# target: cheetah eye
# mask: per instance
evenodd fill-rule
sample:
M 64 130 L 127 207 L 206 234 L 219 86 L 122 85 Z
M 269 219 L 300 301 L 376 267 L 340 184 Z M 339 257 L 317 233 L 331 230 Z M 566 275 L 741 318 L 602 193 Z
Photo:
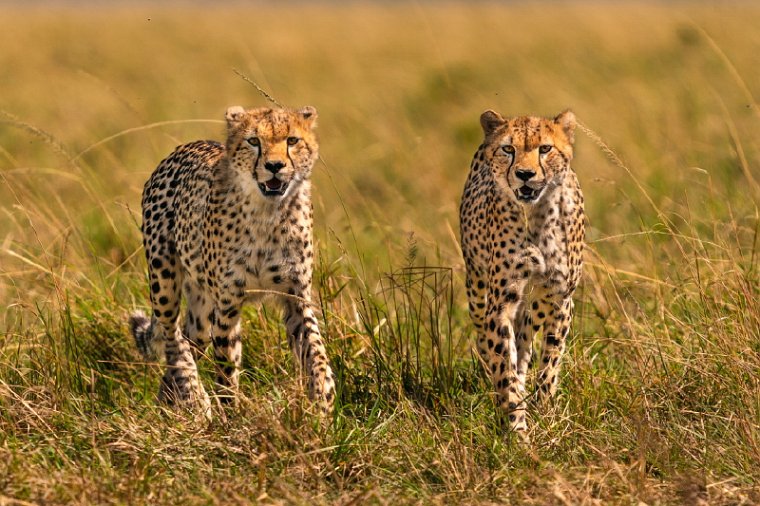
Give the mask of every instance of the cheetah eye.
M 248 138 L 247 141 L 251 146 L 256 147 L 260 147 L 260 140 L 256 137 L 250 137 L 252 138 Z
M 510 155 L 514 155 L 515 151 L 515 150 L 514 146 L 510 145 L 505 145 L 501 148 L 506 154 Z
M 550 145 L 540 145 L 539 148 L 539 153 L 541 154 L 545 154 L 552 150 L 552 146 Z
M 292 146 L 298 143 L 300 139 L 297 137 L 288 137 L 287 140 L 287 144 L 290 146 Z

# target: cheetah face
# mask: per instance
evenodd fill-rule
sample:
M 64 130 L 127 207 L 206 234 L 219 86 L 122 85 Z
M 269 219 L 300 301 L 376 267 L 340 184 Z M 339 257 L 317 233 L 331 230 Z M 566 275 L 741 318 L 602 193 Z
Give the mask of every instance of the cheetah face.
M 255 186 L 258 193 L 266 200 L 279 200 L 294 192 L 296 187 L 309 178 L 315 161 L 318 156 L 318 145 L 313 131 L 317 114 L 315 109 L 309 106 L 296 110 L 262 108 L 246 110 L 238 106 L 228 108 L 226 116 L 228 127 L 227 152 L 230 167 L 234 170 L 244 187 Z
M 481 115 L 481 122 L 485 135 L 485 153 L 496 183 L 510 199 L 525 205 L 535 204 L 551 188 L 560 185 L 569 167 L 573 154 L 574 130 L 576 123 L 574 114 L 567 110 L 553 119 L 534 117 L 524 117 L 505 118 L 490 109 Z

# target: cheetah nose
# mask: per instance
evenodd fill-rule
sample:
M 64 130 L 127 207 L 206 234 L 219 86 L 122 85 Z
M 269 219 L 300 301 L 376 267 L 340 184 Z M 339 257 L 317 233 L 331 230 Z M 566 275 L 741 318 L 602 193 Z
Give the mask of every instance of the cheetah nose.
M 280 161 L 268 161 L 266 162 L 265 163 L 265 168 L 275 174 L 281 169 L 285 167 L 285 163 L 284 163 Z
M 527 181 L 534 177 L 536 173 L 537 172 L 530 170 L 519 169 L 515 171 L 515 174 L 517 178 L 523 181 Z

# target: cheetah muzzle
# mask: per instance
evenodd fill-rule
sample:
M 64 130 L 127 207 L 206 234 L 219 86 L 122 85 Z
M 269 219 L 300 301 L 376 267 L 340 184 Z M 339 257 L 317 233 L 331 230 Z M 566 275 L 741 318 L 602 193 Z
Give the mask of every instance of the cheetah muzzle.
M 268 180 L 264 183 L 259 182 L 258 186 L 263 195 L 268 197 L 273 196 L 283 196 L 287 190 L 289 186 L 290 182 L 285 182 L 281 180 L 275 176 Z
M 516 198 L 520 201 L 526 203 L 532 203 L 538 200 L 544 190 L 544 186 L 537 188 L 533 188 L 526 184 L 514 190 Z

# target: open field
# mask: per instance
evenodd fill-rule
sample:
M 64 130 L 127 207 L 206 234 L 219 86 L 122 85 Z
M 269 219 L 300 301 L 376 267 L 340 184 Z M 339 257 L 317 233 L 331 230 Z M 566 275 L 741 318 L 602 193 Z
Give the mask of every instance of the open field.
M 0 504 L 281 503 L 753 504 L 760 503 L 760 79 L 760 8 L 747 3 L 654 5 L 550 2 L 530 5 L 476 3 L 302 4 L 214 8 L 194 5 L 44 8 L 0 5 L 0 362 Z M 314 105 L 318 108 L 322 159 L 314 173 L 318 255 L 315 293 L 338 381 L 339 409 L 327 429 L 315 422 L 294 369 L 276 307 L 248 309 L 240 407 L 201 427 L 154 404 L 161 368 L 141 362 L 125 327 L 128 310 L 147 307 L 146 271 L 138 226 L 141 187 L 156 164 L 178 144 L 200 138 L 222 139 L 224 109 L 230 105 L 266 105 L 265 98 L 240 73 L 288 106 Z M 470 160 L 482 137 L 477 117 L 488 107 L 506 114 L 555 114 L 569 106 L 590 132 L 578 131 L 574 166 L 586 194 L 590 243 L 557 405 L 547 410 L 530 407 L 532 444 L 520 445 L 497 419 L 488 384 L 472 354 L 458 241 L 457 205 Z M 202 370 L 210 386 L 209 361 Z

